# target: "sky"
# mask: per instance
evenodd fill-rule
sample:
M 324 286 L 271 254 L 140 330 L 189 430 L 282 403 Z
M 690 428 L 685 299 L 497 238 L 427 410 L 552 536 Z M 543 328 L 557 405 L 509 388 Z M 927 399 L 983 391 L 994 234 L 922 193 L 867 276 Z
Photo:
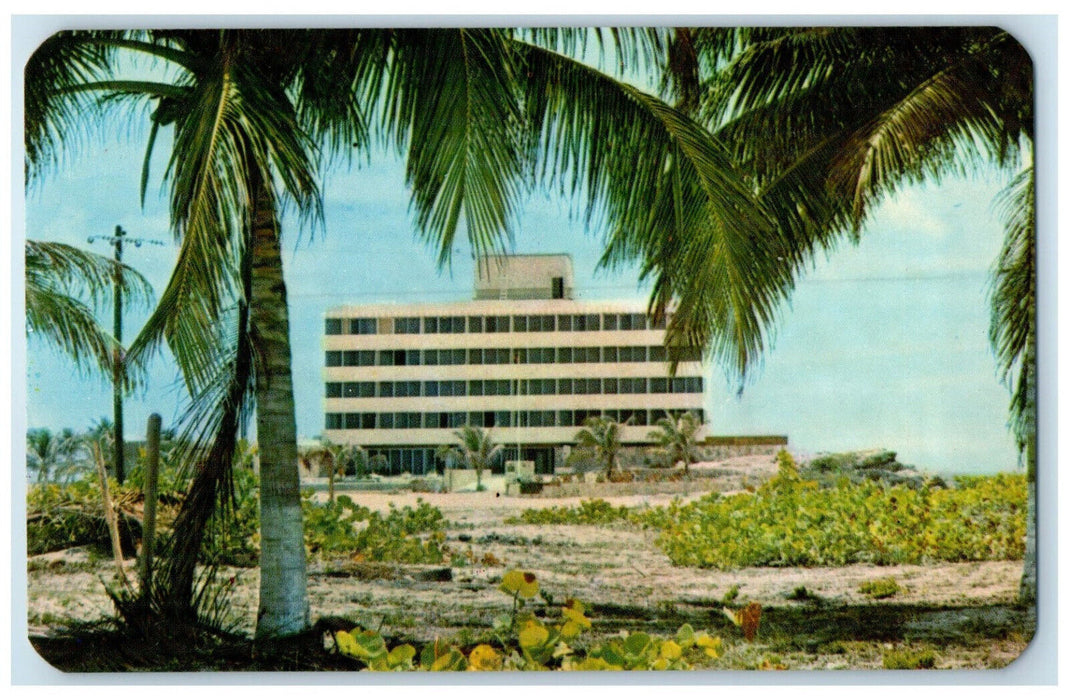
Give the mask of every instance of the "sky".
M 1010 391 L 1001 383 L 987 338 L 989 273 L 1003 234 L 991 203 L 1006 176 L 987 171 L 972 178 L 959 177 L 902 190 L 875 210 L 856 247 L 847 241 L 817 260 L 799 283 L 776 328 L 775 341 L 740 396 L 716 366 L 708 369 L 706 407 L 713 435 L 786 434 L 794 451 L 804 454 L 883 447 L 898 452 L 900 461 L 939 473 L 986 473 L 1017 469 L 1017 455 L 1006 423 Z M 325 227 L 312 233 L 288 214 L 283 220 L 284 265 L 289 294 L 298 434 L 310 438 L 323 430 L 322 332 L 325 309 L 345 303 L 465 300 L 473 293 L 470 248 L 459 244 L 450 269 L 438 271 L 435 252 L 417 240 L 401 163 L 388 154 L 376 153 L 370 165 L 334 168 L 324 181 Z M 164 287 L 176 254 L 160 179 L 167 163 L 156 159 L 145 208 L 139 204 L 138 187 L 146 134 L 133 129 L 95 138 L 25 196 L 25 236 L 60 241 L 111 255 L 110 246 L 86 238 L 109 235 L 121 224 L 132 238 L 163 243 L 125 247 L 125 261 L 143 273 L 159 293 Z M 611 274 L 595 270 L 604 240 L 571 213 L 571 202 L 537 192 L 527 199 L 519 216 L 514 253 L 571 253 L 579 299 L 646 298 L 634 269 Z M 111 412 L 111 388 L 106 379 L 80 375 L 66 358 L 33 338 L 26 343 L 26 426 L 83 429 Z M 140 439 L 150 412 L 160 412 L 165 426 L 177 423 L 184 392 L 166 353 L 152 365 L 147 393 L 126 399 L 125 423 L 128 439 Z M 134 308 L 124 319 L 126 339 L 133 338 L 148 312 Z M 101 316 L 110 325 L 110 309 Z

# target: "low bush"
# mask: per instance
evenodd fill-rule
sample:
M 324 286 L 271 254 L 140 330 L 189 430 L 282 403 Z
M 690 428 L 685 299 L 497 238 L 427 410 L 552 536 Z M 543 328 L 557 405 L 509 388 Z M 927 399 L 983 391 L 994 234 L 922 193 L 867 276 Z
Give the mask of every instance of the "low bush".
M 894 577 L 884 577 L 863 582 L 859 587 L 859 592 L 874 599 L 882 599 L 892 597 L 903 590 Z
M 538 509 L 525 509 L 519 516 L 507 519 L 506 522 L 512 524 L 548 524 L 587 525 L 608 525 L 633 519 L 631 510 L 623 506 L 615 507 L 602 499 L 583 500 L 576 507 L 567 507 L 563 506 Z
M 361 663 L 364 668 L 374 671 L 422 670 L 427 671 L 578 670 L 678 670 L 690 668 L 693 660 L 718 658 L 722 641 L 685 624 L 669 639 L 640 632 L 630 633 L 623 631 L 598 643 L 584 644 L 583 636 L 592 626 L 585 604 L 573 599 L 567 600 L 554 620 L 542 619 L 525 609 L 526 602 L 539 594 L 539 584 L 533 573 L 513 570 L 504 574 L 499 590 L 512 599 L 512 611 L 496 618 L 493 625 L 494 643 L 480 642 L 468 649 L 456 644 L 439 640 L 427 645 L 419 653 L 410 643 L 390 647 L 380 633 L 358 628 L 333 632 L 334 650 Z
M 837 566 L 859 562 L 882 564 L 1021 559 L 1024 551 L 1026 496 L 1024 475 L 957 478 L 956 488 L 913 488 L 869 482 L 855 483 L 845 479 L 827 489 L 802 478 L 793 463 L 781 464 L 780 474 L 753 492 L 728 496 L 710 495 L 686 505 L 674 504 L 633 514 L 635 520 L 662 531 L 658 543 L 675 565 L 728 569 L 747 566 Z

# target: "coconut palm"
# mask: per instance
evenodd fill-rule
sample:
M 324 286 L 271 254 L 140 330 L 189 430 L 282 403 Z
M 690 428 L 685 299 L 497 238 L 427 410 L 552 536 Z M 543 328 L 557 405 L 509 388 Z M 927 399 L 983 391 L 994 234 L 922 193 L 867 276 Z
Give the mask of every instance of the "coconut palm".
M 672 466 L 682 461 L 684 466 L 684 473 L 689 476 L 689 465 L 697 458 L 696 441 L 696 435 L 702 426 L 696 415 L 692 412 L 687 412 L 677 415 L 669 414 L 655 422 L 657 428 L 648 433 L 648 438 L 654 442 L 667 456 Z
M 606 225 L 617 245 L 616 260 L 661 250 L 662 239 L 685 243 L 696 230 L 739 255 L 752 255 L 750 234 L 768 225 L 721 148 L 700 126 L 659 99 L 569 56 L 587 52 L 587 35 L 611 41 L 621 64 L 657 55 L 663 48 L 659 33 L 485 29 L 353 30 L 236 30 L 61 33 L 47 40 L 26 67 L 27 169 L 31 179 L 51 167 L 88 119 L 100 121 L 120 107 L 149 108 L 150 150 L 159 129 L 173 130 L 173 144 L 166 179 L 170 185 L 172 224 L 181 246 L 173 277 L 132 351 L 147 352 L 166 339 L 193 395 L 185 433 L 194 446 L 189 459 L 200 465 L 179 520 L 188 536 L 174 555 L 188 580 L 206 519 L 225 488 L 237 430 L 255 401 L 261 470 L 261 585 L 257 637 L 299 632 L 308 625 L 285 285 L 281 268 L 279 208 L 289 201 L 314 221 L 321 215 L 317 171 L 329 155 L 366 151 L 374 133 L 405 154 L 416 225 L 443 265 L 448 264 L 457 230 L 464 230 L 478 254 L 501 251 L 511 236 L 517 203 L 531 178 L 585 196 L 588 219 Z M 157 61 L 157 78 L 128 72 L 133 56 Z M 659 308 L 670 302 L 662 283 Z
M 95 313 L 112 298 L 117 283 L 123 295 L 148 306 L 152 299 L 152 288 L 144 277 L 131 268 L 108 258 L 61 243 L 27 240 L 25 244 L 25 290 L 26 332 L 28 337 L 39 337 L 66 354 L 82 369 L 92 368 L 111 378 L 116 354 L 123 351 L 113 336 L 101 327 Z M 131 374 L 137 375 L 138 366 L 133 364 Z
M 720 262 L 702 275 L 700 268 L 690 268 L 688 285 L 722 284 L 701 302 L 681 309 L 686 316 L 713 318 L 723 296 L 739 296 L 761 310 L 759 323 L 750 326 L 689 323 L 695 344 L 710 347 L 741 380 L 764 346 L 764 340 L 799 274 L 819 250 L 831 251 L 842 238 L 856 241 L 867 217 L 882 199 L 901 186 L 992 164 L 1018 174 L 998 199 L 1006 232 L 1004 245 L 994 268 L 990 336 L 1004 381 L 1011 387 L 1010 420 L 1032 484 L 1035 470 L 1036 287 L 1033 147 L 1033 64 L 1026 50 L 1007 32 L 996 27 L 811 27 L 680 30 L 673 74 L 679 95 L 724 143 L 733 145 L 735 156 L 779 227 L 764 243 L 761 273 L 748 277 Z M 1032 600 L 1035 588 L 1025 585 L 1021 597 Z M 1034 504 L 1034 482 L 1030 489 L 1030 506 Z
M 27 476 L 32 474 L 36 483 L 49 483 L 58 478 L 69 465 L 76 446 L 75 438 L 72 431 L 66 430 L 57 434 L 46 428 L 27 430 Z
M 483 472 L 493 467 L 501 458 L 504 446 L 494 443 L 490 435 L 490 431 L 469 425 L 465 425 L 453 433 L 457 439 L 457 445 L 443 445 L 436 452 L 436 456 L 449 462 L 464 464 L 468 469 L 472 469 L 476 472 L 477 483 L 476 487 L 478 491 L 483 491 L 482 478 Z
M 611 479 L 618 462 L 619 454 L 622 448 L 621 437 L 622 424 L 605 416 L 591 416 L 584 421 L 584 426 L 573 438 L 580 450 L 586 450 L 599 462 L 604 463 L 606 479 Z

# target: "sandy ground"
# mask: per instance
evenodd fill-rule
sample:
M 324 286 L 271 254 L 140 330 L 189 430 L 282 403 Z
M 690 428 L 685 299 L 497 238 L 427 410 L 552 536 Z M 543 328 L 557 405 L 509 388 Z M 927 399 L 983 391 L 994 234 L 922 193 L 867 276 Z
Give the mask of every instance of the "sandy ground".
M 490 620 L 508 610 L 509 600 L 496 589 L 502 575 L 510 567 L 535 572 L 543 590 L 558 600 L 574 596 L 603 610 L 601 623 L 617 630 L 636 614 L 654 628 L 662 617 L 665 629 L 673 629 L 683 617 L 699 623 L 720 611 L 718 601 L 734 586 L 738 586 L 740 603 L 755 601 L 766 607 L 804 606 L 790 597 L 800 586 L 828 603 L 862 605 L 872 602 L 858 591 L 860 582 L 891 575 L 906 589 L 895 597 L 894 603 L 974 607 L 1007 605 L 1013 602 L 1021 574 L 1021 561 L 885 566 L 859 565 L 831 568 L 749 568 L 727 571 L 674 567 L 654 543 L 655 533 L 628 528 L 505 524 L 505 520 L 525 509 L 577 504 L 582 497 L 533 497 L 504 494 L 503 484 L 490 478 L 487 491 L 466 493 L 349 493 L 357 503 L 376 509 L 417 504 L 420 499 L 440 509 L 451 524 L 446 532 L 449 548 L 466 554 L 470 565 L 449 567 L 449 580 L 423 580 L 429 567 L 370 566 L 343 559 L 310 562 L 309 589 L 313 619 L 329 615 L 345 617 L 397 637 L 427 640 L 490 626 Z M 31 634 L 43 634 L 66 618 L 88 619 L 112 612 L 100 579 L 113 571 L 105 562 L 92 565 L 83 549 L 33 557 L 30 562 L 29 605 Z M 775 470 L 769 457 L 747 457 L 715 464 L 719 490 L 731 490 L 750 480 L 759 480 Z M 234 581 L 232 607 L 244 630 L 252 632 L 258 573 L 254 568 L 225 571 Z M 625 494 L 601 496 L 614 505 L 658 505 L 699 496 L 710 488 L 707 480 L 702 490 L 673 494 Z M 1005 652 L 1004 664 L 1023 648 L 1024 641 Z M 1000 663 L 990 660 L 964 661 L 962 665 Z M 939 623 L 926 619 L 915 621 L 919 627 Z M 960 624 L 983 624 L 970 617 Z

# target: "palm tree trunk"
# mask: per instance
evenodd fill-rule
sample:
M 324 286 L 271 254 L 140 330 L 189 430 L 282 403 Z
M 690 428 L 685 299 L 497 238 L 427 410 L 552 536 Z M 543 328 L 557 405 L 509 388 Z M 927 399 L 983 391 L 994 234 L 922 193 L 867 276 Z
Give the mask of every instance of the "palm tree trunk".
M 1027 383 L 1024 410 L 1031 424 L 1026 428 L 1025 447 L 1027 494 L 1026 535 L 1022 577 L 1019 589 L 1019 603 L 1028 606 L 1036 604 L 1037 598 L 1037 499 L 1037 459 L 1036 426 L 1037 421 L 1036 386 L 1037 373 L 1036 369 L 1035 346 L 1034 342 L 1029 344 L 1026 350 L 1024 376 Z
M 256 358 L 256 407 L 260 465 L 260 515 L 261 519 L 260 594 L 256 630 L 256 639 L 281 637 L 303 632 L 309 625 L 306 567 L 300 494 L 287 301 L 280 250 L 279 231 L 274 199 L 265 181 L 253 182 L 251 336 Z

